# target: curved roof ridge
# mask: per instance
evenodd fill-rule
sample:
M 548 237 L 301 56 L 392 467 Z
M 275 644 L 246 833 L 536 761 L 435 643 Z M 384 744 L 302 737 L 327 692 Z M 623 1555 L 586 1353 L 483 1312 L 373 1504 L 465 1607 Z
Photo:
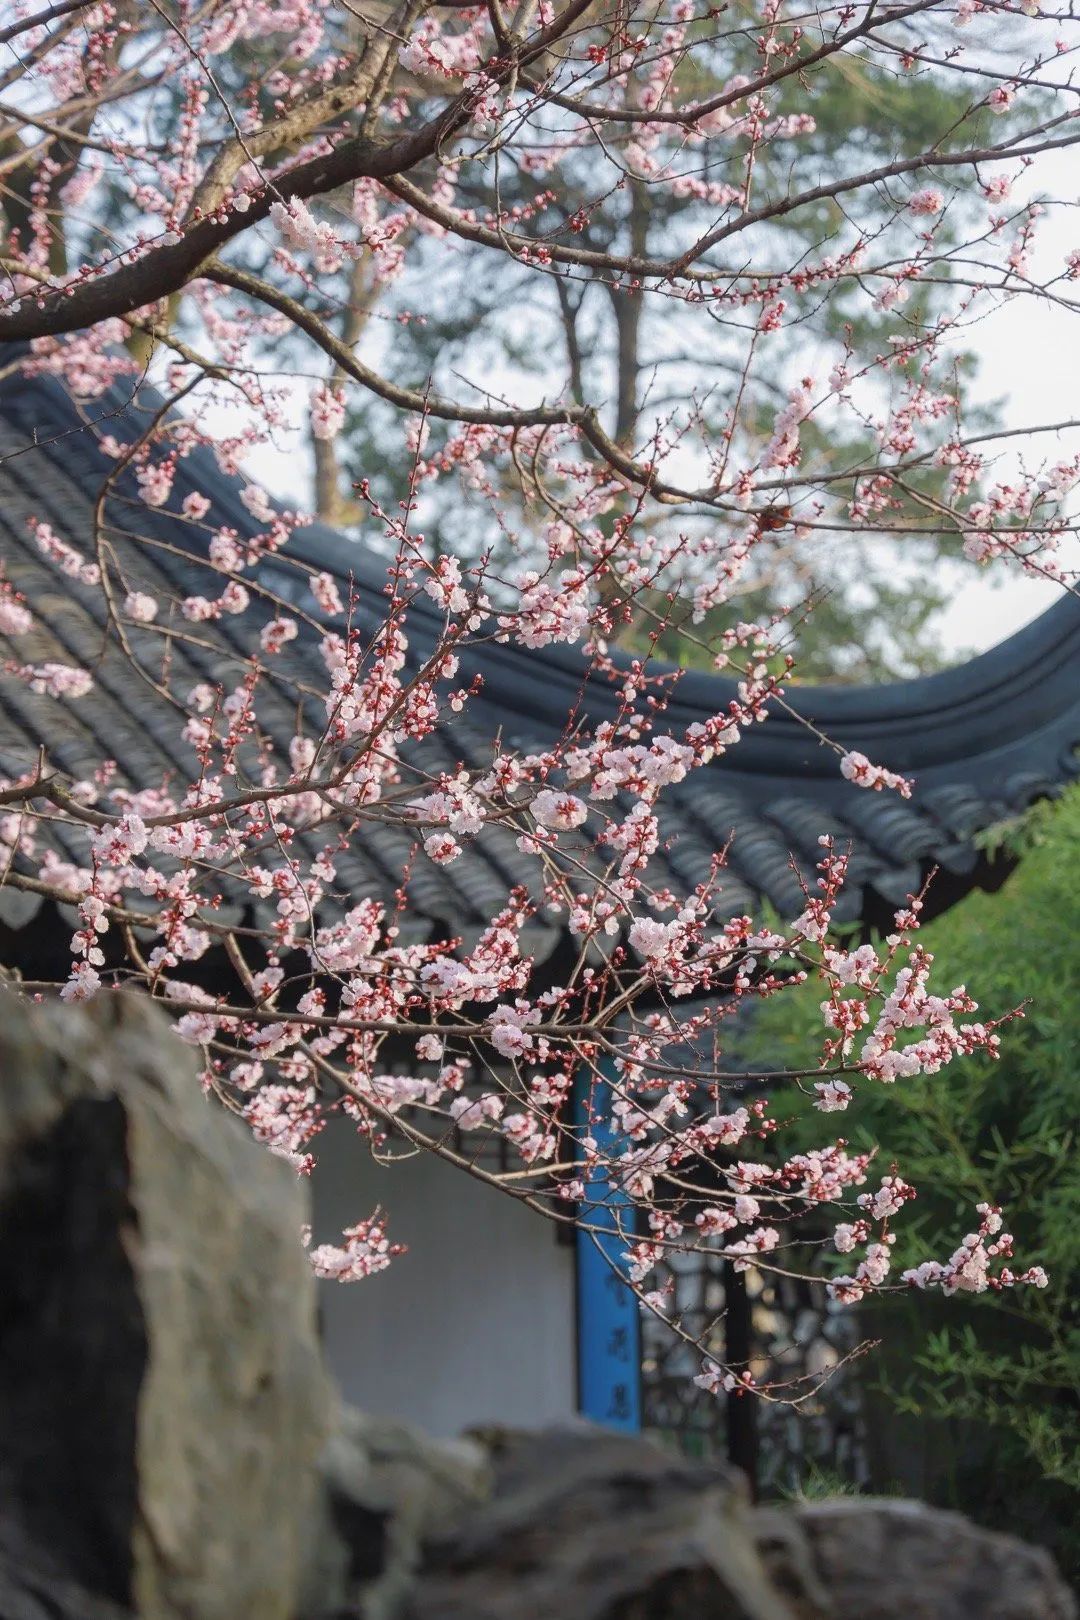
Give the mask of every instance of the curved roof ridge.
M 803 723 L 808 720 L 846 749 L 857 747 L 882 764 L 918 775 L 945 771 L 963 777 L 962 761 L 994 756 L 1023 744 L 1037 729 L 1065 725 L 1067 748 L 1080 740 L 1080 597 L 1070 594 L 994 647 L 954 667 L 932 675 L 874 685 L 842 686 L 788 684 L 783 695 L 787 708 L 772 704 L 767 725 L 750 728 L 722 767 L 751 777 L 796 777 L 805 782 L 837 775 L 836 759 Z M 484 677 L 490 697 L 510 724 L 560 734 L 571 707 L 592 724 L 615 714 L 620 702 L 619 680 L 595 668 L 581 649 L 559 644 L 536 650 L 483 638 L 461 647 L 462 668 Z M 149 415 L 161 409 L 162 395 L 145 383 L 136 392 L 117 382 L 99 399 L 77 406 L 59 378 L 12 375 L 0 386 L 0 410 L 32 411 L 35 428 L 72 420 L 78 410 L 108 430 L 134 409 Z M 296 529 L 290 551 L 302 561 L 354 579 L 363 593 L 381 600 L 387 561 L 319 520 Z M 683 669 L 658 659 L 648 661 L 652 672 L 675 677 L 665 713 L 674 725 L 686 725 L 724 710 L 737 696 L 736 681 L 717 673 Z M 177 484 L 194 484 L 211 497 L 218 514 L 243 529 L 254 522 L 239 498 L 241 479 L 223 473 L 212 451 L 202 446 L 180 462 Z M 436 634 L 442 616 L 422 598 L 409 613 L 417 627 Z M 1011 768 L 1046 774 L 1048 757 L 1008 763 Z M 614 648 L 610 656 L 616 668 L 627 668 L 635 655 Z
M 806 746 L 817 752 L 817 745 L 803 722 L 808 720 L 845 747 L 890 747 L 889 766 L 914 770 L 1024 736 L 1033 724 L 1032 695 L 1038 693 L 1037 718 L 1043 722 L 1076 706 L 1080 676 L 1080 600 L 1070 595 L 995 647 L 949 670 L 911 680 L 853 687 L 787 684 L 783 694 L 790 713 L 773 703 L 767 729 L 773 743 L 800 744 L 799 772 L 807 770 Z M 499 668 L 501 700 L 534 722 L 552 722 L 565 714 L 572 695 L 586 682 L 583 710 L 596 721 L 619 703 L 619 682 L 590 669 L 582 652 L 563 646 L 545 648 L 539 653 L 514 646 L 486 645 L 482 664 Z M 657 660 L 648 665 L 655 673 L 678 676 L 667 705 L 668 718 L 685 724 L 721 711 L 736 698 L 736 683 L 729 678 L 677 667 Z M 766 760 L 753 731 L 738 746 Z M 630 656 L 616 649 L 610 656 L 617 667 L 630 665 Z M 539 663 L 545 666 L 542 683 L 535 678 Z

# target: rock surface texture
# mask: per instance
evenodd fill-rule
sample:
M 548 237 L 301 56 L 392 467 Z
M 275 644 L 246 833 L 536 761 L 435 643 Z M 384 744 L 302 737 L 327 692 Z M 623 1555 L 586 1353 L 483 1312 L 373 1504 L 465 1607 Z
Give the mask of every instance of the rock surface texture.
M 646 1442 L 580 1426 L 528 1434 L 495 1431 L 455 1442 L 431 1442 L 404 1426 L 342 1409 L 324 1373 L 315 1330 L 314 1287 L 299 1236 L 307 1211 L 297 1179 L 201 1093 L 191 1056 L 145 1000 L 106 995 L 83 1006 L 29 1006 L 0 987 L 0 1620 L 1076 1620 L 1076 1606 L 1046 1553 L 916 1503 L 851 1499 L 753 1510 L 734 1470 L 691 1463 Z
M 831 1601 L 834 1620 L 979 1620 L 1075 1620 L 1077 1606 L 1046 1551 L 1007 1535 L 984 1531 L 959 1514 L 931 1508 L 914 1501 L 866 1498 L 843 1498 L 800 1505 L 793 1515 L 809 1541 L 817 1574 Z
M 770 1582 L 753 1542 L 742 1477 L 726 1467 L 693 1465 L 646 1442 L 584 1428 L 495 1437 L 491 1445 L 494 1474 L 493 1500 L 459 1524 L 452 1535 L 430 1549 L 427 1567 L 405 1610 L 411 1620 L 630 1620 L 792 1620 L 792 1611 Z
M 298 1236 L 306 1210 L 294 1175 L 202 1095 L 191 1056 L 144 999 L 102 996 L 86 1005 L 34 1007 L 0 991 L 0 1547 L 12 1580 L 56 1580 L 61 1613 L 80 1614 L 77 1590 L 152 1620 L 184 1615 L 196 1620 L 289 1620 L 297 1604 L 304 1513 L 333 1406 L 317 1347 L 312 1276 Z
M 432 1441 L 399 1423 L 372 1418 L 351 1408 L 342 1408 L 339 1424 L 319 1460 L 319 1483 L 306 1542 L 308 1554 L 302 1601 L 304 1620 L 339 1620 L 346 1616 L 363 1616 L 363 1620 L 398 1620 L 428 1544 L 468 1520 L 492 1495 L 493 1471 L 484 1448 L 476 1440 Z

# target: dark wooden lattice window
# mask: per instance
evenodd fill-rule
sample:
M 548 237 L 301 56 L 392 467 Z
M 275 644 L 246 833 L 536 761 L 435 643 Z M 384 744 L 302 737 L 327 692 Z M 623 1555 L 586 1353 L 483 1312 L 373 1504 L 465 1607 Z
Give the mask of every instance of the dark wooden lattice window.
M 700 1337 L 719 1361 L 741 1360 L 740 1348 L 748 1346 L 750 1367 L 759 1383 L 782 1382 L 799 1394 L 831 1372 L 823 1384 L 796 1405 L 710 1395 L 692 1382 L 700 1367 L 700 1355 L 647 1313 L 643 1321 L 643 1426 L 687 1454 L 704 1457 L 729 1456 L 749 1474 L 759 1494 L 769 1496 L 796 1489 L 817 1471 L 858 1485 L 866 1482 L 867 1470 L 857 1362 L 843 1364 L 858 1341 L 858 1323 L 829 1300 L 823 1282 L 774 1277 L 752 1269 L 738 1275 L 718 1254 L 673 1255 L 666 1269 L 674 1287 L 674 1314 L 691 1337 Z

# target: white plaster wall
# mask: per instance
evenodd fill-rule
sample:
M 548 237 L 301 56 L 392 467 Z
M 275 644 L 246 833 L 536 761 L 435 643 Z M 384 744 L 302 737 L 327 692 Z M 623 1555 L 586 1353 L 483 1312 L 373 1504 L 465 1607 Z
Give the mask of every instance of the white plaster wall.
M 320 1164 L 313 1178 L 315 1241 L 339 1241 L 342 1228 L 367 1216 L 379 1204 L 387 1213 L 390 1239 L 409 1245 L 386 1272 L 357 1283 L 320 1283 L 320 1304 L 327 1357 L 348 1401 L 371 1413 L 407 1419 L 435 1435 L 448 1437 L 473 1424 L 538 1425 L 570 1418 L 575 1413 L 574 1250 L 557 1242 L 552 1223 L 428 1154 L 383 1169 L 344 1122 L 335 1122 L 314 1144 Z

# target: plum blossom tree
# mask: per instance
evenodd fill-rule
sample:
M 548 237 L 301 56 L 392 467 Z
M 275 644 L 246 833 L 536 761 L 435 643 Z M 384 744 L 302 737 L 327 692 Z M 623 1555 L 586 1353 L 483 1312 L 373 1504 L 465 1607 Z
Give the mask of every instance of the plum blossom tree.
M 369 287 L 362 319 L 395 322 L 398 364 L 414 375 L 483 370 L 493 352 L 512 357 L 532 393 L 570 389 L 571 399 L 606 398 L 614 437 L 622 443 L 649 439 L 669 411 L 692 395 L 708 434 L 722 433 L 728 392 L 716 379 L 742 376 L 745 339 L 739 322 L 712 320 L 707 331 L 694 306 L 625 290 L 602 270 L 530 282 L 529 322 L 515 320 L 521 276 L 515 261 L 492 256 L 484 245 L 462 241 L 451 258 L 429 237 L 400 258 L 400 272 Z M 797 658 L 800 676 L 831 681 L 883 679 L 940 668 L 943 652 L 932 622 L 949 596 L 948 572 L 958 551 L 956 537 L 916 521 L 912 508 L 899 545 L 866 527 L 851 531 L 841 548 L 822 535 L 794 540 L 789 526 L 775 522 L 767 544 L 753 549 L 736 591 L 717 603 L 703 619 L 711 639 L 731 623 L 784 616 L 784 639 Z M 799 164 L 835 173 L 852 161 L 864 166 L 920 151 L 967 112 L 965 84 L 941 75 L 906 75 L 898 85 L 883 62 L 846 56 L 842 78 L 830 73 L 815 98 L 814 125 L 804 122 L 798 145 Z M 709 189 L 687 177 L 667 188 L 628 178 L 618 207 L 593 209 L 594 176 L 587 156 L 577 153 L 558 164 L 559 186 L 544 208 L 555 223 L 578 215 L 580 244 L 600 251 L 661 252 L 668 241 L 706 230 L 713 220 Z M 770 350 L 770 372 L 744 397 L 739 432 L 761 434 L 809 348 L 849 347 L 854 370 L 879 353 L 895 328 L 894 315 L 840 283 L 825 298 L 793 277 Z M 403 495 L 407 478 L 394 449 L 399 427 L 394 409 L 368 397 L 348 412 L 348 431 L 332 443 L 315 441 L 317 510 L 330 521 L 350 523 L 357 509 L 344 493 L 344 474 L 369 476 L 385 505 Z M 424 528 L 434 546 L 470 561 L 489 548 L 494 559 L 529 557 L 535 536 L 527 522 L 479 523 L 475 504 L 456 501 L 456 485 L 427 487 Z M 824 202 L 762 224 L 760 252 L 767 260 L 800 261 L 834 235 L 828 214 L 837 205 Z M 700 100 L 757 63 L 753 35 L 728 37 L 724 53 L 694 53 L 694 92 Z M 858 465 L 866 456 L 866 424 L 831 420 L 828 453 L 842 464 Z M 987 198 L 976 185 L 953 186 L 947 233 L 983 224 Z M 532 212 L 537 199 L 530 176 L 504 167 L 499 184 L 504 208 Z M 646 596 L 637 613 L 616 629 L 620 646 L 649 651 L 649 609 L 657 604 Z M 931 324 L 948 284 L 929 279 L 918 286 L 918 321 Z M 893 200 L 882 193 L 880 222 L 869 191 L 859 206 L 863 231 L 871 236 L 892 217 Z M 458 209 L 486 206 L 483 178 L 457 173 Z M 656 644 L 685 667 L 699 655 L 676 631 Z M 759 150 L 759 185 L 773 165 L 791 161 L 790 141 Z M 948 470 L 924 466 L 913 477 L 936 494 Z M 966 411 L 970 432 L 998 426 L 992 411 Z M 954 356 L 953 388 L 962 387 L 971 363 L 961 351 Z M 679 527 L 683 512 L 651 513 L 652 528 Z M 720 136 L 704 143 L 700 162 L 714 166 Z M 814 423 L 804 427 L 803 455 L 814 455 Z M 435 450 L 450 427 L 429 422 Z M 501 490 L 502 511 L 515 499 L 512 482 Z M 786 92 L 786 103 L 798 107 L 798 92 Z M 345 301 L 355 326 L 356 300 Z M 410 318 L 419 303 L 424 320 Z
M 105 754 L 85 781 L 66 782 L 43 751 L 2 786 L 4 881 L 79 909 L 67 979 L 23 989 L 78 1000 L 111 983 L 139 983 L 176 1013 L 178 1035 L 203 1051 L 205 1085 L 302 1173 L 318 1173 L 318 1131 L 343 1112 L 367 1146 L 428 1149 L 556 1221 L 620 1237 L 629 1279 L 650 1311 L 670 1311 L 652 1275 L 664 1256 L 708 1246 L 739 1268 L 806 1272 L 825 1210 L 850 1269 L 829 1284 L 841 1303 L 896 1286 L 968 1292 L 1046 1283 L 1038 1265 L 1016 1265 L 998 1208 L 982 1203 L 952 1248 L 894 1277 L 894 1229 L 915 1189 L 823 1126 L 820 1147 L 779 1160 L 767 1150 L 779 1118 L 764 1091 L 779 1084 L 823 1115 L 843 1112 L 857 1088 L 890 1086 L 999 1045 L 965 987 L 933 988 L 914 894 L 884 941 L 847 950 L 829 935 L 848 856 L 825 835 L 800 915 L 782 925 L 715 915 L 727 851 L 689 895 L 650 883 L 662 794 L 785 706 L 792 661 L 772 624 L 740 623 L 712 639 L 703 626 L 777 530 L 797 544 L 877 532 L 959 534 L 973 562 L 998 557 L 1072 588 L 1059 552 L 1078 463 L 1040 455 L 1042 424 L 1032 424 L 1018 471 L 999 467 L 1002 437 L 967 430 L 952 368 L 958 334 L 1002 299 L 1032 296 L 1074 311 L 1080 250 L 1036 279 L 1039 156 L 1079 142 L 1071 19 L 1031 0 L 705 4 L 703 0 L 488 0 L 484 6 L 414 0 L 14 0 L 0 29 L 1 332 L 11 370 L 58 377 L 85 403 L 119 383 L 136 401 L 148 372 L 162 392 L 133 416 L 86 415 L 111 464 L 89 534 L 64 536 L 36 520 L 35 544 L 74 586 L 100 591 L 109 646 L 167 713 L 191 761 L 189 780 L 126 781 Z M 304 514 L 275 505 L 253 471 L 300 412 L 327 446 L 367 398 L 398 412 L 408 498 L 389 507 L 363 478 L 355 491 L 364 534 L 385 562 L 384 615 L 373 632 L 361 626 L 346 550 L 337 573 L 313 567 L 294 540 Z M 578 297 L 586 279 L 621 308 L 678 307 L 683 332 L 726 338 L 721 380 L 687 350 L 679 396 L 652 411 L 586 392 L 583 366 L 541 394 L 514 356 L 533 301 Z M 616 718 L 588 726 L 572 711 L 555 745 L 529 754 L 492 739 L 488 759 L 433 777 L 407 762 L 407 747 L 479 697 L 461 654 L 484 642 L 579 649 L 584 672 L 618 692 Z M 537 869 L 535 889 L 508 888 L 479 940 L 404 944 L 392 904 L 334 890 L 339 853 L 376 823 L 400 829 L 414 863 L 453 864 L 487 826 L 508 829 Z M 812 142 L 816 103 L 862 63 L 905 84 L 947 85 L 951 120 L 914 152 L 863 167 L 855 144 L 831 173 Z M 395 332 L 424 318 L 428 287 L 465 247 L 513 288 L 479 374 L 402 375 Z M 825 1033 L 802 1067 L 764 1076 L 751 1092 L 723 1063 L 724 1024 L 734 1006 L 819 980 Z M 648 647 L 672 638 L 738 679 L 737 696 L 706 722 L 675 722 L 676 677 L 651 655 L 614 659 L 609 645 L 632 619 Z M 140 503 L 186 521 L 216 580 L 206 595 L 154 595 L 140 575 Z M 777 367 L 786 321 L 810 302 L 888 318 L 888 337 L 870 357 L 827 329 Z M 529 554 L 440 555 L 424 538 L 424 511 L 437 490 L 484 531 L 528 538 Z M 392 1207 L 311 1251 L 318 1273 L 352 1281 L 391 1261 Z M 179 475 L 205 445 L 228 471 L 246 468 L 250 536 L 213 521 L 209 502 Z M 9 657 L 3 676 L 59 700 L 93 703 L 95 668 Z M 522 944 L 537 909 L 561 918 L 576 948 L 564 979 L 548 982 Z M 246 649 L 235 684 L 177 684 L 172 651 L 235 645 Z M 905 777 L 818 734 L 848 781 L 870 792 L 909 794 Z M 287 759 L 266 744 L 263 705 L 286 689 L 298 717 Z M 36 604 L 1 583 L 0 630 L 14 643 L 33 634 Z M 654 198 L 692 198 L 660 243 L 630 228 Z M 261 929 L 228 920 L 222 891 L 271 902 L 275 920 Z M 710 1391 L 750 1388 L 750 1368 L 705 1359 L 699 1381 Z M 501 1141 L 509 1168 L 490 1168 L 460 1144 L 462 1130 Z M 214 949 L 229 963 L 227 979 L 208 991 L 193 966 Z M 322 656 L 317 690 L 290 657 L 311 642 Z M 81 865 L 56 853 L 56 826 L 83 837 Z M 382 289 L 399 281 L 394 324 L 372 320 Z M 433 644 L 414 635 L 419 602 L 440 616 Z M 775 1383 L 761 1397 L 797 1401 L 808 1391 Z M 869 446 L 845 461 L 831 445 Z

